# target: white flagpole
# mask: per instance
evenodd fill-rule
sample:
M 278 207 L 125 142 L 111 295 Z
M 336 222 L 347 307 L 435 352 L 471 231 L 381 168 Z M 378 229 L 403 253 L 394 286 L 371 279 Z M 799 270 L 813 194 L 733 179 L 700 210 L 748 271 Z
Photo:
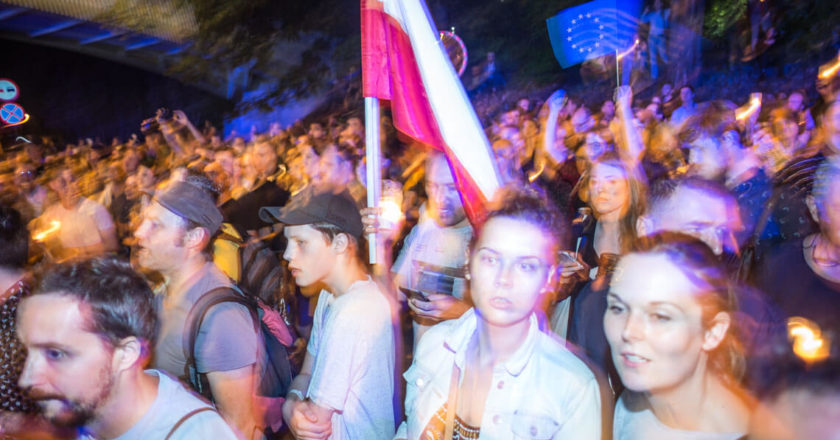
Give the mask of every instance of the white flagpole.
M 375 97 L 365 97 L 365 106 L 366 172 L 367 202 L 368 207 L 377 208 L 379 204 L 381 188 L 380 139 L 380 133 L 379 126 L 380 122 L 379 99 Z M 377 242 L 375 233 L 368 234 L 369 256 L 369 261 L 371 265 L 377 264 Z

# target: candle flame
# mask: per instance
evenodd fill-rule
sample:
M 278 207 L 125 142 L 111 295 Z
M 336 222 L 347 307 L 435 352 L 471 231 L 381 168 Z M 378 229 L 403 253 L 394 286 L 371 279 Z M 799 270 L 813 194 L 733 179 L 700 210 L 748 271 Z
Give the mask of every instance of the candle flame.
M 44 241 L 48 236 L 60 229 L 61 223 L 57 220 L 52 220 L 48 228 L 36 234 L 33 238 L 33 240 L 40 242 Z
M 827 358 L 829 354 L 830 342 L 827 337 L 823 335 L 818 325 L 812 321 L 799 317 L 792 317 L 787 321 L 789 339 L 792 340 L 794 353 L 803 360 L 807 362 L 815 362 Z
M 757 97 L 752 97 L 749 103 L 749 106 L 745 109 L 740 111 L 736 111 L 736 120 L 742 120 L 750 116 L 754 112 L 761 106 L 761 99 Z

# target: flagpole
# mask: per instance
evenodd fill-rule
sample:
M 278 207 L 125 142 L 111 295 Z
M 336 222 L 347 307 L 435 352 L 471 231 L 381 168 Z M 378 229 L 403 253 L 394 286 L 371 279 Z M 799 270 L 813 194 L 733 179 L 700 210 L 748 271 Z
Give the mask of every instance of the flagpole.
M 381 187 L 380 145 L 379 114 L 379 99 L 375 97 L 365 97 L 365 123 L 366 155 L 366 171 L 367 205 L 372 208 L 378 208 L 379 204 Z M 368 234 L 369 256 L 369 263 L 372 265 L 377 264 L 377 242 L 375 233 Z
M 619 65 L 620 61 L 619 56 L 619 50 L 617 49 L 615 50 L 616 58 L 616 76 L 617 84 L 616 86 L 617 88 L 621 86 L 620 81 L 620 76 Z

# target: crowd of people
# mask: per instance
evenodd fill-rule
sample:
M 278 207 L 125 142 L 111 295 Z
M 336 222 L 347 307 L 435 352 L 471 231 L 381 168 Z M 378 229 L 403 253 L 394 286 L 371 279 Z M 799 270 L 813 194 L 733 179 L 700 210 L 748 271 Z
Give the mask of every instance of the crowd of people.
M 398 439 L 742 439 L 834 439 L 840 431 L 840 361 L 837 356 L 840 302 L 840 83 L 837 76 L 819 77 L 814 91 L 800 89 L 753 96 L 743 105 L 724 100 L 696 102 L 693 86 L 665 84 L 642 100 L 627 85 L 593 107 L 557 91 L 542 102 L 526 98 L 493 104 L 494 114 L 481 115 L 503 185 L 480 218 L 467 218 L 448 157 L 400 137 L 388 115 L 380 120 L 385 195 L 393 210 L 367 208 L 365 181 L 365 129 L 358 114 L 337 116 L 225 138 L 209 123 L 198 129 L 182 111 L 162 111 L 142 124 L 142 137 L 59 145 L 48 137 L 25 139 L 3 150 L 0 166 L 0 339 L 0 431 L 4 435 L 97 439 L 201 438 Z M 206 301 L 218 292 L 253 298 L 254 244 L 270 250 L 281 279 L 268 298 Z M 291 373 L 280 394 L 260 392 L 268 367 L 285 364 Z M 385 246 L 375 268 L 369 267 L 366 237 L 373 232 Z M 283 343 L 287 356 L 278 360 L 267 344 L 267 332 Z

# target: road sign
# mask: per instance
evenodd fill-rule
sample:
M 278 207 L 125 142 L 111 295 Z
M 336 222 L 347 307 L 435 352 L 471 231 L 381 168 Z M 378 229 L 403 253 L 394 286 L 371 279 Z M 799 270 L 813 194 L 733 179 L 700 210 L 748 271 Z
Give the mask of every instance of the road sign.
M 19 94 L 19 90 L 17 85 L 13 81 L 4 78 L 0 80 L 0 100 L 5 101 L 11 101 L 16 99 Z
M 15 103 L 4 103 L 0 109 L 0 120 L 7 124 L 17 124 L 25 120 L 25 112 L 23 108 L 19 105 Z

